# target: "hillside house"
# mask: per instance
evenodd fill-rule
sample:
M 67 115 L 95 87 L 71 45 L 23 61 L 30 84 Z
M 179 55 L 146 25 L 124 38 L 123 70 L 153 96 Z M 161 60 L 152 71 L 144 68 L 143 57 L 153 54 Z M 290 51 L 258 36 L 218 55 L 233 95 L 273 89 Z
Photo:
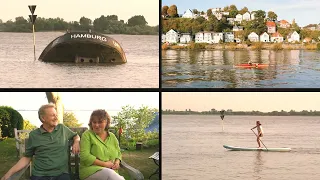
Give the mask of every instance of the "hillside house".
M 232 32 L 225 32 L 224 35 L 224 42 L 234 42 L 234 33 Z
M 204 43 L 204 32 L 199 32 L 195 34 L 195 43 Z
M 264 33 L 260 35 L 260 42 L 270 42 L 270 37 L 265 31 Z
M 276 31 L 276 26 L 275 22 L 271 21 L 267 21 L 266 24 L 268 30 L 266 31 L 271 34 L 271 33 L 275 33 Z
M 278 32 L 274 33 L 271 35 L 271 42 L 279 43 L 284 41 L 284 39 L 282 35 Z
M 280 20 L 279 25 L 281 28 L 290 28 L 290 23 L 288 21 L 284 20 Z
M 236 21 L 241 23 L 243 16 L 241 14 L 237 14 L 235 20 Z
M 195 18 L 195 14 L 193 13 L 191 9 L 188 9 L 182 16 L 182 18 Z
M 292 43 L 296 42 L 300 42 L 300 36 L 295 30 L 293 33 L 289 33 L 287 37 L 288 42 Z
M 259 42 L 259 37 L 255 32 L 252 32 L 248 35 L 248 39 L 252 42 Z
M 180 42 L 181 43 L 188 43 L 193 40 L 192 39 L 191 33 L 181 33 Z
M 172 29 L 170 30 L 166 33 L 166 42 L 173 43 L 178 43 L 180 39 L 180 34 Z
M 247 12 L 243 14 L 242 19 L 242 20 L 249 21 L 251 20 L 251 16 L 249 12 Z

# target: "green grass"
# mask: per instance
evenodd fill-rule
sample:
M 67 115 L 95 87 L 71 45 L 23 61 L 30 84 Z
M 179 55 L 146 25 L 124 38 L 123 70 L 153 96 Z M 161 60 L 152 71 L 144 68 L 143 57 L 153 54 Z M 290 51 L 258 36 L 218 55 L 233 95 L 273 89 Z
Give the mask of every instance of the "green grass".
M 0 170 L 0 177 L 6 173 L 19 159 L 17 156 L 17 152 L 15 146 L 15 142 L 14 138 L 8 138 L 0 142 L 0 165 L 1 163 Z
M 153 146 L 147 149 L 143 148 L 142 150 L 135 151 L 130 151 L 126 150 L 122 152 L 123 160 L 124 161 L 128 164 L 136 169 L 137 169 L 144 175 L 145 179 L 149 179 L 148 178 L 157 168 L 157 166 L 152 159 L 148 159 L 148 157 L 152 155 L 154 152 L 158 151 L 158 147 Z M 9 138 L 5 140 L 0 142 L 0 165 L 1 163 L 0 170 L 0 177 L 6 173 L 19 159 L 17 156 L 17 153 L 15 147 L 15 141 L 13 138 Z M 128 174 L 122 169 L 120 169 L 119 173 L 125 177 L 125 179 L 129 179 Z M 155 175 L 151 178 L 155 180 L 160 178 L 158 175 Z

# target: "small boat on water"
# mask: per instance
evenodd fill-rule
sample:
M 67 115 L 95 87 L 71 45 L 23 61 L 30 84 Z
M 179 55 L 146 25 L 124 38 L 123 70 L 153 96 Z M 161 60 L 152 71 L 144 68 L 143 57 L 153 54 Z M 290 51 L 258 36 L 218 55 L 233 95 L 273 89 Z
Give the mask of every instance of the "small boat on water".
M 223 145 L 224 148 L 234 151 L 262 151 L 277 152 L 287 152 L 291 151 L 291 148 L 284 147 L 280 148 L 255 148 L 241 147 L 237 147 L 233 146 Z
M 44 49 L 39 58 L 40 61 L 49 62 L 64 62 L 87 63 L 126 63 L 127 61 L 124 51 L 118 42 L 112 38 L 99 33 L 89 32 L 69 32 L 55 39 Z
M 269 67 L 269 64 L 261 64 L 257 63 L 254 63 L 250 64 L 242 64 L 236 65 L 233 67 L 244 68 L 264 68 Z

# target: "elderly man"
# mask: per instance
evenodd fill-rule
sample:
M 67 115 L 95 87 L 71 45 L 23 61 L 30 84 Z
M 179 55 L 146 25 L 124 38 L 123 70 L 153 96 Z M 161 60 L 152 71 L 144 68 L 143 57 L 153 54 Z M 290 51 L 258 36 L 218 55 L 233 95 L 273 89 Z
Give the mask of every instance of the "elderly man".
M 72 148 L 72 153 L 79 153 L 80 148 L 79 144 L 80 138 L 76 133 L 71 131 L 69 128 L 62 124 L 58 124 L 57 113 L 54 104 L 48 104 L 40 107 L 38 112 L 39 118 L 42 124 L 38 129 L 32 131 L 29 135 L 29 139 L 26 145 L 26 151 L 24 155 L 0 180 L 7 180 L 9 177 L 29 164 L 34 155 L 33 163 L 31 180 L 69 180 L 70 178 L 68 172 L 68 140 L 73 139 L 74 141 Z

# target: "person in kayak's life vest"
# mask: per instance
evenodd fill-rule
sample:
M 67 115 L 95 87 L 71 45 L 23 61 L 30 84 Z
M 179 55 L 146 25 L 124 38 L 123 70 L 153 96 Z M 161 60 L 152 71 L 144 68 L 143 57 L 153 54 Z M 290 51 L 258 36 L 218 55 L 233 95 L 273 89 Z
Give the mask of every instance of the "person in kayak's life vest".
M 258 148 L 262 148 L 261 145 L 260 139 L 263 137 L 263 131 L 260 121 L 256 121 L 256 126 L 252 128 L 251 129 L 251 130 L 255 128 L 257 128 L 258 133 L 257 138 Z

